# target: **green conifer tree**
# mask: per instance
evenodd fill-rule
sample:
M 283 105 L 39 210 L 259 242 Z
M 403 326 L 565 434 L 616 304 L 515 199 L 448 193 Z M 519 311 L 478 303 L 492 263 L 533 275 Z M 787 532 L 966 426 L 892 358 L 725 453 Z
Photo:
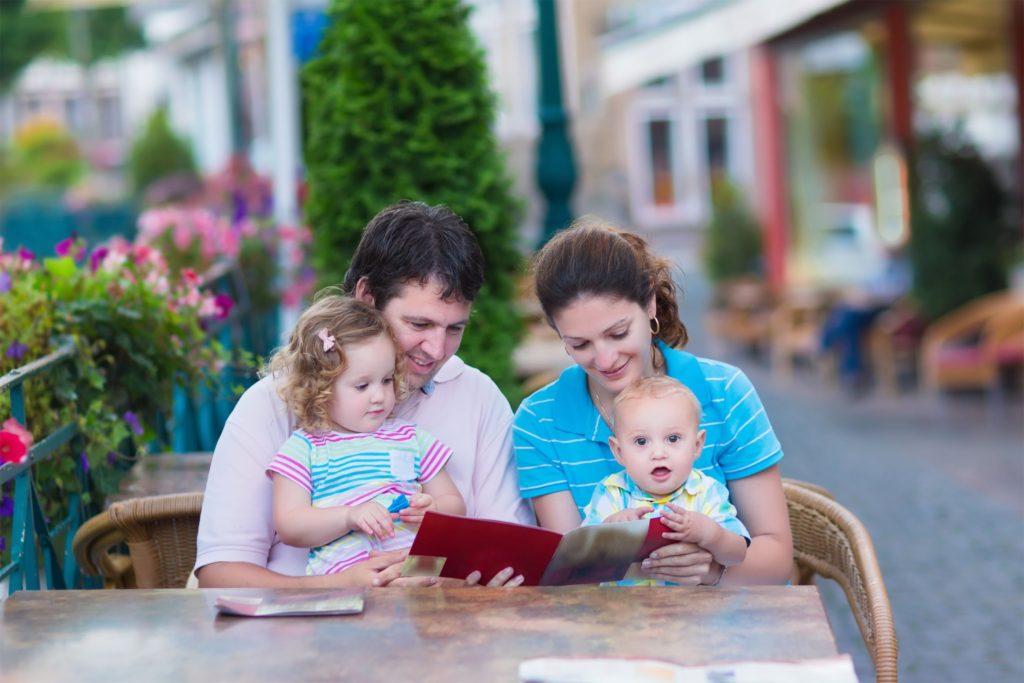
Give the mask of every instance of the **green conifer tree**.
M 520 205 L 511 193 L 511 183 L 493 129 L 496 100 L 489 89 L 483 53 L 468 25 L 468 11 L 456 0 L 405 0 L 397 3 L 374 0 L 333 0 L 329 8 L 330 23 L 317 56 L 303 71 L 304 141 L 309 190 L 305 217 L 314 234 L 314 262 L 321 284 L 338 284 L 343 278 L 364 225 L 382 208 L 403 199 L 446 205 L 466 220 L 480 242 L 486 262 L 486 282 L 475 303 L 471 324 L 460 348 L 460 356 L 490 376 L 514 403 L 519 399 L 510 360 L 522 326 L 513 309 L 516 278 L 522 266 L 516 243 Z

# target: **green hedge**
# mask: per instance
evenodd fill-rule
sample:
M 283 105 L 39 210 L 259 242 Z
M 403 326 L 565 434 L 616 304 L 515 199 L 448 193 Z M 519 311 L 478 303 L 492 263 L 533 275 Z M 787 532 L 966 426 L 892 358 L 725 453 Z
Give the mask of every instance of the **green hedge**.
M 381 2 L 377 0 L 334 0 L 329 8 L 330 25 L 321 44 L 320 55 L 303 70 L 304 144 L 309 186 L 305 217 L 313 232 L 315 265 L 321 285 L 341 282 L 363 227 L 382 208 L 404 198 L 447 206 L 464 218 L 478 237 L 486 260 L 486 283 L 475 304 L 472 322 L 458 355 L 493 378 L 514 404 L 519 400 L 510 357 L 521 333 L 521 323 L 512 307 L 521 259 L 516 247 L 520 204 L 513 196 L 505 162 L 493 132 L 496 101 L 489 89 L 484 56 L 467 24 L 468 10 L 455 0 L 410 0 L 403 2 Z

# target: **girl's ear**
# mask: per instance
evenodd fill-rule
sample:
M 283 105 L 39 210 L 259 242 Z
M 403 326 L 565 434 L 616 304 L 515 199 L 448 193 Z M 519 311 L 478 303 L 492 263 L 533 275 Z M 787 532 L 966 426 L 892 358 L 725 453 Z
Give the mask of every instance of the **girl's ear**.
M 608 443 L 611 450 L 615 459 L 619 464 L 624 466 L 621 455 L 621 449 L 619 441 L 615 436 L 609 436 Z
M 359 300 L 370 305 L 374 305 L 374 298 L 370 290 L 368 277 L 364 276 L 357 281 L 353 295 L 355 299 Z

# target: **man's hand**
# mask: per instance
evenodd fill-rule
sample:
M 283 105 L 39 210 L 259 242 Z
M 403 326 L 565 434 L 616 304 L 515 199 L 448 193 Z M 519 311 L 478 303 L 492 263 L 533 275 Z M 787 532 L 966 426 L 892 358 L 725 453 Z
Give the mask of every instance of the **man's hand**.
M 348 575 L 354 572 L 358 575 L 355 580 L 360 585 L 367 585 L 375 587 L 390 586 L 435 586 L 440 584 L 437 577 L 401 577 L 401 571 L 404 561 L 408 555 L 408 549 L 383 552 L 372 551 L 369 559 L 354 566 L 342 573 Z
M 654 509 L 648 506 L 640 506 L 642 507 L 629 508 L 613 514 L 603 520 L 603 523 L 611 523 L 635 521 L 643 519 L 645 515 L 652 513 Z
M 381 538 L 394 536 L 394 526 L 391 514 L 381 505 L 375 502 L 368 502 L 349 508 L 348 514 L 349 527 L 353 529 L 357 528 L 370 536 Z
M 437 503 L 431 495 L 424 493 L 417 493 L 410 498 L 409 506 L 401 511 L 399 515 L 401 522 L 412 525 L 417 525 L 422 522 L 425 512 L 430 511 L 438 511 Z
M 525 580 L 523 575 L 514 575 L 514 568 L 507 567 L 493 576 L 486 584 L 487 587 L 515 587 L 521 585 Z M 482 578 L 481 572 L 477 571 L 473 571 L 466 578 L 464 582 L 464 586 L 475 586 L 479 585 Z

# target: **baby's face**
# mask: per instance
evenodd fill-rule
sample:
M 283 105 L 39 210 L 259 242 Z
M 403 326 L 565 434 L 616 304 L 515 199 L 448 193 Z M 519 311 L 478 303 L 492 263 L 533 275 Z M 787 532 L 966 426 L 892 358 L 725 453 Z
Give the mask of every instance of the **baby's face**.
M 643 490 L 654 495 L 666 495 L 678 489 L 687 479 L 704 445 L 705 432 L 699 429 L 698 417 L 692 404 L 683 395 L 671 394 L 662 398 L 642 397 L 623 402 L 616 408 L 615 433 L 609 443 L 617 459 L 625 468 L 631 479 Z

